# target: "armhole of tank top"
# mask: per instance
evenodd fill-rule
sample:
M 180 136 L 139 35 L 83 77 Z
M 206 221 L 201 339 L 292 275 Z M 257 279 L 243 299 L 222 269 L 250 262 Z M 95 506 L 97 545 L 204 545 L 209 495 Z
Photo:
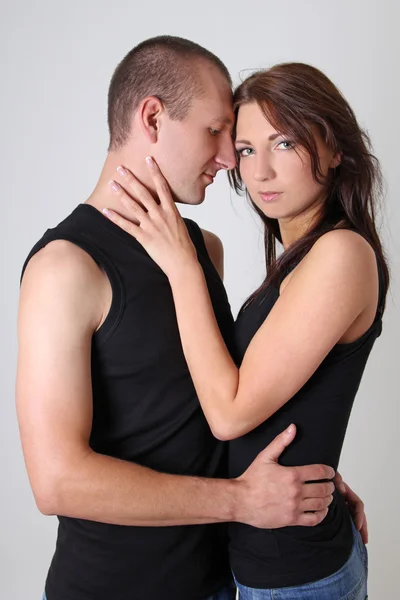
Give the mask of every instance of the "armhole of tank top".
M 208 252 L 205 243 L 203 235 L 199 225 L 190 219 L 184 219 L 189 232 L 193 240 L 196 244 L 196 249 L 209 258 Z
M 197 251 L 205 257 L 209 263 L 212 268 L 212 270 L 217 278 L 219 283 L 223 285 L 223 282 L 209 254 L 201 229 L 197 223 L 189 219 L 185 219 L 186 224 L 190 233 L 192 233 L 192 238 L 196 243 L 196 247 Z
M 382 319 L 384 304 L 384 283 L 383 279 L 382 266 L 378 255 L 374 250 L 377 265 L 378 281 L 378 299 L 377 308 L 374 321 L 371 327 L 380 320 Z M 366 238 L 359 233 L 355 228 L 350 228 L 351 231 L 353 231 L 362 237 L 370 244 Z
M 382 267 L 381 262 L 378 256 L 376 255 L 377 266 L 378 278 L 378 302 L 376 314 L 375 318 L 375 322 L 382 318 L 384 306 L 384 283 L 383 278 Z
M 48 235 L 42 244 L 40 243 L 35 246 L 24 263 L 21 276 L 21 281 L 27 265 L 29 261 L 35 254 L 49 243 L 56 240 L 61 239 L 68 241 L 76 245 L 89 254 L 89 255 L 103 271 L 109 279 L 112 291 L 112 297 L 110 309 L 104 321 L 98 330 L 94 332 L 93 338 L 98 346 L 103 345 L 110 337 L 117 327 L 121 319 L 125 302 L 125 293 L 121 277 L 114 263 L 95 245 L 83 236 L 75 237 L 68 233 L 63 234 L 61 230 L 54 235 Z

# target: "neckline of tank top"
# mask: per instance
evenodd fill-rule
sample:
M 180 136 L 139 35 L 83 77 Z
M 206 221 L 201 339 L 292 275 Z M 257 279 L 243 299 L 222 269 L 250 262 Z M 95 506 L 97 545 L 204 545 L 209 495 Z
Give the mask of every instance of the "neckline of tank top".
M 78 212 L 95 221 L 100 226 L 108 231 L 108 232 L 117 237 L 127 244 L 137 249 L 140 249 L 147 254 L 147 253 L 141 244 L 132 236 L 102 214 L 100 210 L 89 204 L 85 203 L 81 203 L 76 207 L 74 212 Z
M 100 226 L 108 230 L 112 234 L 120 238 L 121 240 L 137 249 L 139 249 L 146 254 L 148 254 L 141 244 L 132 236 L 117 225 L 108 219 L 96 208 L 92 205 L 85 203 L 81 203 L 76 207 L 75 211 L 81 212 L 90 218 L 97 221 Z M 196 244 L 197 251 L 200 252 L 207 261 L 215 278 L 220 285 L 224 285 L 219 274 L 210 258 L 206 247 L 204 244 L 204 251 L 199 249 Z M 185 219 L 183 219 L 188 230 L 190 237 L 193 237 Z M 202 235 L 201 231 L 199 230 L 200 235 Z

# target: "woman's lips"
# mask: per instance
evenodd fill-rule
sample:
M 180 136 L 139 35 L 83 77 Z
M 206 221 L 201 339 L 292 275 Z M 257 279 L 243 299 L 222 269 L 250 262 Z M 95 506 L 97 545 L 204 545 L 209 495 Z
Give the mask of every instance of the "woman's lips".
M 271 202 L 277 199 L 282 193 L 283 192 L 260 192 L 259 194 L 261 198 L 264 202 Z

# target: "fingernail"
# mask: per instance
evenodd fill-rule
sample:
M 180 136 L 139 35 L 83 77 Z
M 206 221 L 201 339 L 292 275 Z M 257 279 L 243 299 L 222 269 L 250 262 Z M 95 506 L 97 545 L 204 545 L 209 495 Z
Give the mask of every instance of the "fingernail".
M 152 158 L 153 157 L 147 156 L 146 158 L 146 162 L 149 167 L 153 167 L 154 166 L 154 162 Z
M 293 429 L 294 427 L 292 423 L 287 429 L 287 433 L 291 434 L 293 431 Z
M 122 166 L 118 166 L 116 170 L 117 170 L 117 171 L 121 176 L 125 177 L 127 176 L 127 172 Z
M 119 190 L 119 186 L 115 181 L 111 180 L 110 182 L 109 180 L 109 184 L 114 191 L 117 192 Z
M 112 213 L 106 208 L 105 207 L 102 211 L 104 215 L 108 216 L 106 217 L 111 217 L 112 215 Z

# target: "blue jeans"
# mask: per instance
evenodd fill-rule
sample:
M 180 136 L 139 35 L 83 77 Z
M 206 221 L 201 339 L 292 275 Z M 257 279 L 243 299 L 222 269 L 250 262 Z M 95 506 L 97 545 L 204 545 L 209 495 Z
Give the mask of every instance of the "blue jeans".
M 328 577 L 318 581 L 299 586 L 269 589 L 257 589 L 244 586 L 237 582 L 239 593 L 239 600 L 362 600 L 368 599 L 367 590 L 368 557 L 366 548 L 362 541 L 359 533 L 353 525 L 354 543 L 351 555 L 347 562 L 339 571 Z

